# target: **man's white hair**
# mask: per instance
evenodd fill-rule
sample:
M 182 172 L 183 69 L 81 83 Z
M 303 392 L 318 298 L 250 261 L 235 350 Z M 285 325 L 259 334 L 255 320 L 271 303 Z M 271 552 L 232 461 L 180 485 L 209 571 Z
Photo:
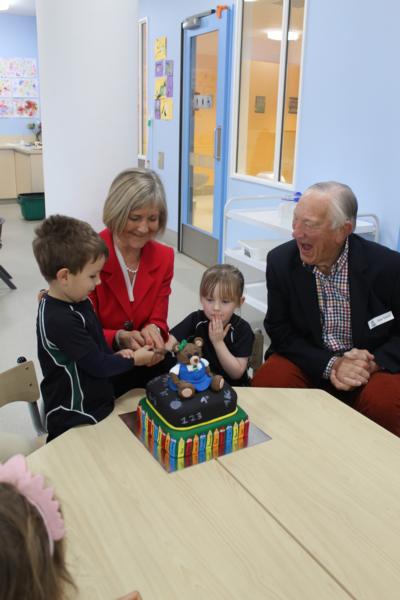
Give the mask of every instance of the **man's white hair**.
M 329 200 L 332 230 L 342 226 L 347 222 L 352 223 L 352 230 L 355 231 L 358 206 L 357 198 L 351 188 L 345 184 L 334 181 L 328 181 L 314 184 L 307 188 L 303 194 L 303 196 L 316 192 L 327 197 Z

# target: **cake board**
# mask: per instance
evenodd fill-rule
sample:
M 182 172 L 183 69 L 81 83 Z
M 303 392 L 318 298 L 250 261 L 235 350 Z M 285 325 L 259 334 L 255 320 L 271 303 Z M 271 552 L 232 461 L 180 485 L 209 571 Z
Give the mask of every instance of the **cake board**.
M 223 455 L 247 448 L 270 440 L 271 437 L 255 425 L 250 422 L 246 439 L 237 437 L 227 449 L 226 445 L 216 444 L 206 447 L 204 452 L 193 453 L 187 453 L 182 456 L 173 456 L 158 444 L 158 439 L 153 436 L 148 436 L 140 424 L 143 416 L 136 411 L 119 415 L 121 419 L 132 433 L 138 438 L 162 467 L 169 473 L 223 456 Z

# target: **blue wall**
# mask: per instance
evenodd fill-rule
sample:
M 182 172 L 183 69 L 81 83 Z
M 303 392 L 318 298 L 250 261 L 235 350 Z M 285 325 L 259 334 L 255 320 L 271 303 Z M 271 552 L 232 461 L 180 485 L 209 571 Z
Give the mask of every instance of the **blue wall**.
M 381 242 L 391 247 L 396 247 L 400 223 L 400 214 L 396 175 L 400 164 L 399 135 L 400 131 L 399 88 L 397 69 L 399 49 L 397 25 L 400 20 L 400 4 L 395 0 L 389 0 L 378 9 L 376 3 L 360 3 L 353 0 L 308 0 L 307 5 L 301 103 L 300 101 L 296 175 L 294 190 L 302 190 L 316 181 L 334 179 L 345 182 L 353 188 L 359 200 L 360 212 L 372 212 L 377 214 L 381 222 Z M 165 152 L 165 169 L 159 173 L 166 186 L 170 215 L 168 227 L 176 231 L 178 220 L 179 126 L 180 25 L 184 17 L 215 7 L 215 3 L 203 0 L 191 0 L 187 2 L 157 0 L 139 0 L 140 17 L 148 16 L 149 38 L 149 100 L 151 107 L 154 102 L 153 46 L 155 38 L 165 34 L 168 39 L 168 57 L 175 60 L 174 95 L 174 118 L 172 122 L 156 121 L 153 126 L 150 159 L 152 167 L 156 168 L 158 150 Z M 240 195 L 276 194 L 277 190 L 269 186 L 248 183 L 235 177 L 228 177 L 228 197 Z
M 156 38 L 167 35 L 167 59 L 174 59 L 173 119 L 169 121 L 153 119 L 153 124 L 149 131 L 149 149 L 148 156 L 151 168 L 157 171 L 165 186 L 169 211 L 168 228 L 177 232 L 178 219 L 179 161 L 180 84 L 181 70 L 181 23 L 186 17 L 216 7 L 215 3 L 210 0 L 187 0 L 183 2 L 179 0 L 171 0 L 167 2 L 163 0 L 139 0 L 139 18 L 148 17 L 148 80 L 149 116 L 153 118 L 154 94 L 154 43 Z M 158 152 L 165 152 L 164 170 L 158 170 L 157 166 Z
M 34 17 L 0 14 L 0 57 L 5 58 L 24 57 L 37 59 L 38 55 L 37 46 L 36 18 Z M 0 118 L 0 135 L 28 135 L 31 133 L 26 126 L 28 122 L 32 122 L 33 118 Z
M 397 0 L 388 0 L 380 5 L 369 2 L 360 3 L 353 0 L 309 0 L 304 63 L 297 168 L 297 188 L 303 189 L 316 180 L 335 179 L 350 184 L 358 198 L 361 212 L 375 212 L 381 220 L 381 241 L 391 247 L 396 247 L 400 221 L 400 212 L 397 188 L 397 170 L 400 164 L 399 136 L 400 125 L 398 63 L 399 49 L 398 25 L 400 18 L 400 6 Z

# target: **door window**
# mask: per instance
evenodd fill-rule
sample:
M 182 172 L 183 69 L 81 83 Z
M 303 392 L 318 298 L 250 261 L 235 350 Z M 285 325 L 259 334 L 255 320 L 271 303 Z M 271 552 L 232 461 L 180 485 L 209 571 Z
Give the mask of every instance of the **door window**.
M 191 74 L 192 86 L 192 111 L 193 115 L 190 156 L 190 163 L 192 175 L 192 192 L 190 202 L 189 214 L 191 214 L 191 224 L 199 229 L 212 233 L 213 229 L 214 173 L 214 134 L 216 126 L 217 87 L 218 31 L 213 31 L 193 37 L 191 42 L 192 64 Z

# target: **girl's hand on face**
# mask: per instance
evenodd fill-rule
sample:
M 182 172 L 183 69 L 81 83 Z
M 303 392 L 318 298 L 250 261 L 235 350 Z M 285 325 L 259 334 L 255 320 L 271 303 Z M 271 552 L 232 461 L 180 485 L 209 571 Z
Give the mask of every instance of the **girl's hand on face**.
M 209 336 L 211 341 L 213 345 L 223 341 L 230 328 L 229 322 L 224 328 L 222 320 L 220 317 L 212 317 L 209 323 Z

